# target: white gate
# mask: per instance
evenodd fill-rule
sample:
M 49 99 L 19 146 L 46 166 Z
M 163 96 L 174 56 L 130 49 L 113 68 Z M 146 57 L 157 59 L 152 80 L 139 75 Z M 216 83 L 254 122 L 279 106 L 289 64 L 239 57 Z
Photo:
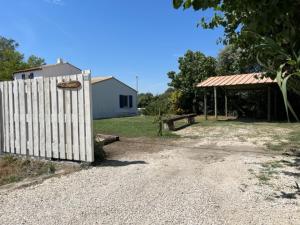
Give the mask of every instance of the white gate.
M 7 81 L 0 83 L 0 151 L 7 153 L 25 155 L 46 158 L 93 162 L 94 158 L 93 133 L 91 90 L 91 83 L 90 72 L 87 71 L 82 74 L 67 76 L 62 76 L 24 80 Z M 60 88 L 56 86 L 60 83 L 66 84 L 69 81 L 80 81 L 75 84 L 82 84 L 77 88 Z

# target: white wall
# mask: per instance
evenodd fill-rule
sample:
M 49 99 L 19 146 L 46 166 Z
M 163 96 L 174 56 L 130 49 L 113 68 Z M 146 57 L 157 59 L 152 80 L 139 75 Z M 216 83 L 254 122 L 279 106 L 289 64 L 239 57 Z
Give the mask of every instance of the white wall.
M 34 78 L 42 77 L 61 76 L 69 75 L 80 74 L 81 72 L 81 70 L 67 63 L 61 63 L 63 64 L 59 64 L 47 66 L 42 66 L 42 69 L 40 70 L 36 70 L 24 72 L 16 73 L 14 75 L 14 79 L 22 79 L 22 74 L 25 74 L 25 76 L 29 76 L 31 72 L 32 73 L 34 74 Z
M 119 81 L 114 78 L 109 79 L 92 85 L 92 91 L 93 111 L 93 115 L 94 119 L 101 118 L 107 118 L 124 116 L 137 115 L 137 92 Z M 120 108 L 119 97 L 121 95 L 132 95 L 133 99 L 132 102 L 134 107 L 130 108 Z

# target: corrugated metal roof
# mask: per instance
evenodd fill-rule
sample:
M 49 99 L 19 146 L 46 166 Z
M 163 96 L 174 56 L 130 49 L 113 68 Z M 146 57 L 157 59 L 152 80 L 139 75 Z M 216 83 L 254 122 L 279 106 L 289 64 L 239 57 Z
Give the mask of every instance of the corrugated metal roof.
M 107 80 L 114 78 L 111 76 L 108 77 L 92 77 L 91 79 L 91 83 L 94 84 Z
M 225 86 L 246 85 L 257 84 L 261 84 L 276 83 L 276 81 L 269 78 L 263 77 L 262 73 L 253 73 L 249 74 L 232 75 L 224 76 L 217 76 L 211 77 L 202 82 L 197 85 L 197 87 L 206 87 Z

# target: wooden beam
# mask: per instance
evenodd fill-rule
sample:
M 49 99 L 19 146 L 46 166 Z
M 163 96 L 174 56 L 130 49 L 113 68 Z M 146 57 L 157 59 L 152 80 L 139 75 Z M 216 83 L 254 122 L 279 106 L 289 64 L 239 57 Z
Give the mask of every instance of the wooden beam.
M 214 101 L 215 115 L 215 119 L 219 118 L 218 117 L 217 106 L 217 87 L 214 87 Z
M 205 89 L 204 98 L 204 112 L 205 120 L 207 120 L 207 94 Z
M 228 115 L 228 100 L 227 95 L 227 91 L 225 88 L 225 116 L 227 119 Z
M 278 120 L 278 116 L 277 105 L 277 96 L 278 98 L 277 92 L 278 94 L 276 87 L 274 90 L 274 119 L 277 120 Z
M 267 95 L 267 108 L 268 106 L 267 111 L 267 120 L 270 121 L 271 121 L 271 88 L 269 85 L 267 91 L 268 92 Z

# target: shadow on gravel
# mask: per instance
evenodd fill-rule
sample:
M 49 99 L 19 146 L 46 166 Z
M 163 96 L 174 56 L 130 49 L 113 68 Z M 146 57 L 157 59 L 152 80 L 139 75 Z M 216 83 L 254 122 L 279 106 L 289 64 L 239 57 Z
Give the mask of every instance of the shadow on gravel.
M 282 171 L 283 174 L 287 176 L 300 177 L 300 173 L 298 173 L 287 171 Z
M 99 167 L 121 167 L 130 165 L 139 164 L 148 164 L 144 161 L 127 161 L 111 160 L 105 160 L 101 162 L 97 162 L 93 165 Z
M 298 199 L 296 198 L 300 196 L 300 192 L 298 191 L 288 193 L 286 192 L 281 191 L 281 194 L 276 195 L 275 198 L 279 198 L 292 199 Z
M 300 170 L 300 160 L 299 155 L 300 157 L 299 150 L 291 150 L 291 152 L 286 154 L 286 153 L 283 155 L 290 156 L 294 156 L 294 158 L 290 160 L 281 160 L 280 162 L 284 165 L 288 167 L 293 167 L 297 169 L 298 170 Z M 296 190 L 293 192 L 289 192 L 289 193 L 282 191 L 277 195 L 274 197 L 279 198 L 292 199 L 296 199 L 300 197 L 300 189 L 299 185 L 295 180 L 295 186 L 293 186 Z M 287 176 L 295 177 L 296 179 L 300 177 L 300 173 L 298 172 L 292 172 L 283 170 L 281 173 Z

